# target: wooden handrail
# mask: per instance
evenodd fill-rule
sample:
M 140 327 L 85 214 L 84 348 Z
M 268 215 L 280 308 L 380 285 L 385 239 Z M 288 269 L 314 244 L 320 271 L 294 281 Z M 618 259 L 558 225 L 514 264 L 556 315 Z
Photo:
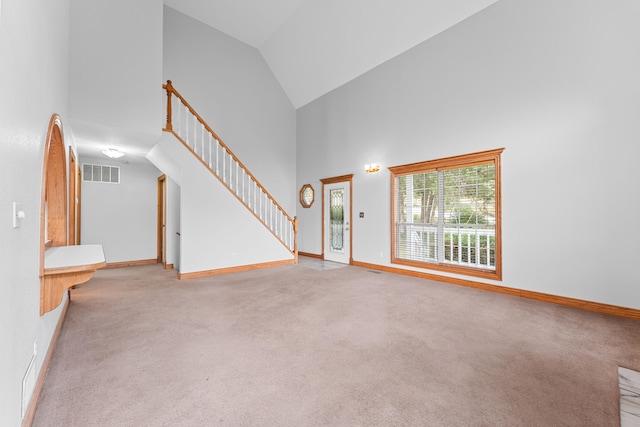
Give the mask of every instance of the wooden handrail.
M 256 184 L 275 205 L 287 218 L 291 223 L 293 220 L 287 213 L 265 188 L 239 159 L 235 155 L 222 140 L 183 97 L 173 86 L 171 80 L 169 80 L 162 87 L 167 91 L 167 95 L 169 104 L 167 108 L 167 124 L 165 130 L 174 133 L 171 121 L 172 119 L 172 113 L 170 104 L 171 98 L 171 94 L 174 94 L 197 119 L 205 128 L 219 143 L 233 159 Z
M 163 130 L 171 133 L 177 138 L 191 151 L 196 155 L 207 168 L 213 171 L 193 150 L 173 129 L 172 118 L 172 96 L 175 95 L 180 101 L 207 131 L 239 166 L 244 172 L 256 185 L 293 226 L 294 252 L 297 257 L 297 218 L 292 218 L 267 190 L 238 158 L 217 134 L 213 130 L 186 100 L 174 87 L 171 80 L 167 80 L 167 83 L 162 86 L 167 92 L 167 111 L 166 124 Z M 232 193 L 238 197 L 228 184 L 221 180 L 221 181 Z

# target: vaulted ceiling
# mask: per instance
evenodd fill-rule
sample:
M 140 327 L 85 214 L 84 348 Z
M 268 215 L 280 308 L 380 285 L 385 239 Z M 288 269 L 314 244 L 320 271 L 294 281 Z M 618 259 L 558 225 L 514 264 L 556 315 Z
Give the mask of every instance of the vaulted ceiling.
M 214 28 L 257 49 L 265 60 L 295 108 L 299 108 L 432 37 L 496 2 L 498 0 L 163 0 L 164 4 Z M 101 92 L 83 80 L 77 81 L 75 105 L 82 105 L 82 113 L 73 118 L 73 131 L 79 153 L 83 156 L 102 157 L 101 150 L 108 147 L 126 148 L 127 156 L 125 161 L 145 161 L 144 156 L 157 141 L 157 133 L 140 133 L 130 122 L 120 123 L 120 111 L 113 112 L 109 120 L 97 124 L 96 116 L 103 118 L 110 113 L 103 108 Z M 80 44 L 76 38 L 76 61 L 71 68 L 77 76 L 90 75 L 98 82 L 98 75 L 107 71 L 95 65 L 101 61 L 90 56 L 101 54 L 102 50 L 118 43 L 106 42 L 100 28 L 94 32 L 77 24 L 74 34 L 82 34 L 86 39 Z M 130 113 L 126 118 L 139 117 L 138 113 Z M 145 108 L 142 114 L 148 116 L 151 109 Z M 89 13 L 80 8 L 77 14 Z M 96 42 L 102 48 L 95 48 Z
M 164 0 L 164 4 L 196 19 L 258 49 L 296 108 L 306 104 L 463 20 L 492 4 L 498 0 Z

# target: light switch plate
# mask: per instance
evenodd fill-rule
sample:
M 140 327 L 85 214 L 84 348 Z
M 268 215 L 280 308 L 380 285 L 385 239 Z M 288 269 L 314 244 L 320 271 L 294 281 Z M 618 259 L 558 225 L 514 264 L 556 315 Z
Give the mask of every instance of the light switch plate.
M 25 217 L 25 214 L 22 207 L 22 203 L 13 202 L 13 227 L 16 228 L 20 227 L 22 219 Z

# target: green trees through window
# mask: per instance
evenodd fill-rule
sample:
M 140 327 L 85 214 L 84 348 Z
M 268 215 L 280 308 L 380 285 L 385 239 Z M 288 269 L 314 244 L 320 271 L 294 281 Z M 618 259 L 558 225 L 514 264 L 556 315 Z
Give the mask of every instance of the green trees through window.
M 495 278 L 501 277 L 500 248 L 500 197 L 499 164 L 501 150 L 490 151 L 390 168 L 393 180 L 392 201 L 394 207 L 392 230 L 393 253 L 392 262 Z

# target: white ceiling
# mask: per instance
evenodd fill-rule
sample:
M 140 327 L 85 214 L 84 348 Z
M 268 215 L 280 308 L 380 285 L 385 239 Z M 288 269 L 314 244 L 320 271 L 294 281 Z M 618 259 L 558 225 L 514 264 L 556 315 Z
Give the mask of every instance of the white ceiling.
M 452 26 L 497 1 L 492 0 L 164 0 L 164 4 L 190 16 L 258 49 L 296 108 L 304 105 Z
M 256 48 L 260 48 L 265 41 L 292 15 L 297 8 L 309 0 L 164 0 L 164 4 L 223 32 Z
M 258 49 L 295 107 L 299 108 L 463 20 L 498 0 L 163 0 L 165 4 Z M 83 156 L 102 157 L 101 150 L 110 147 L 123 148 L 126 144 L 127 162 L 145 162 L 144 157 L 158 136 L 73 120 L 73 132 L 79 152 Z

